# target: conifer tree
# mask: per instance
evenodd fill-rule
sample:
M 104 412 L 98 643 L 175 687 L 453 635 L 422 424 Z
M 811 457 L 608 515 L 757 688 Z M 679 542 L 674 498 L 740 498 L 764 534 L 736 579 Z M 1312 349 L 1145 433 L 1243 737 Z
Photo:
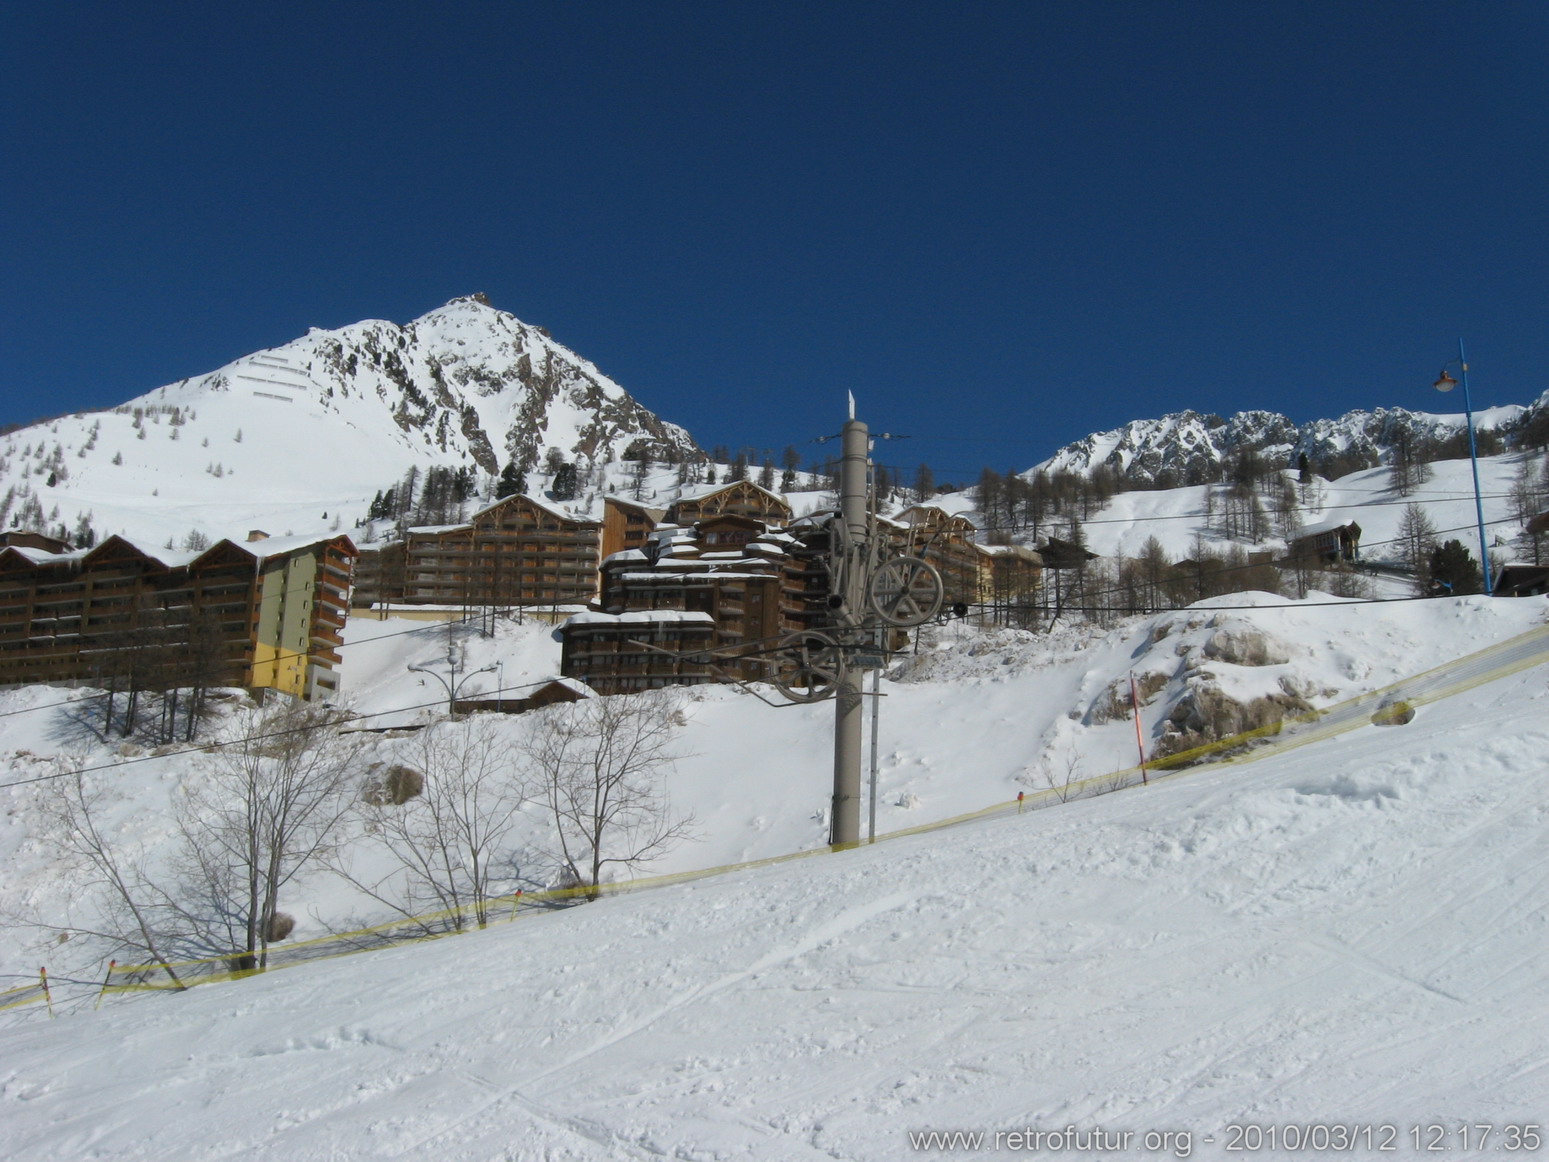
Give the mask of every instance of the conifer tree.
M 556 471 L 551 489 L 555 500 L 571 500 L 575 498 L 578 488 L 578 479 L 575 464 L 568 462 L 563 462 Z
M 496 485 L 495 494 L 496 499 L 503 499 L 509 496 L 523 493 L 526 489 L 525 475 L 515 460 L 510 460 L 503 470 Z
M 1482 589 L 1482 576 L 1478 564 L 1459 540 L 1449 540 L 1432 551 L 1429 563 L 1433 594 L 1439 596 L 1456 596 L 1481 593 Z
M 917 503 L 927 503 L 935 491 L 935 478 L 932 470 L 927 464 L 921 463 L 916 470 L 914 480 L 914 492 Z

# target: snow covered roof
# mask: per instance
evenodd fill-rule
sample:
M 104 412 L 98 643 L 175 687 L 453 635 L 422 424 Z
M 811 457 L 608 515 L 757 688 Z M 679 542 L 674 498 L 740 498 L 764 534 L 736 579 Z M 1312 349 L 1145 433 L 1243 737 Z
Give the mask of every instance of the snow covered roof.
M 702 624 L 713 627 L 715 621 L 709 613 L 666 610 L 649 610 L 611 614 L 593 611 L 575 614 L 562 624 L 561 629 L 569 626 L 623 624 L 627 625 L 676 624 Z
M 789 528 L 806 528 L 815 529 L 824 527 L 839 514 L 832 506 L 814 509 L 794 519 L 790 523 Z
M 331 533 L 319 536 L 307 536 L 273 537 L 257 542 L 243 542 L 229 541 L 237 547 L 261 560 L 286 555 L 307 548 L 336 541 L 343 541 L 352 551 L 355 547 L 349 537 L 341 533 Z
M 9 545 L 0 550 L 18 554 L 35 565 L 58 564 L 82 559 L 91 550 L 83 549 L 73 550 L 66 553 L 52 553 L 46 550 L 17 545 Z
M 527 493 L 521 493 L 501 498 L 474 513 L 471 519 L 473 520 L 517 499 L 524 500 L 539 509 L 567 522 L 586 524 L 598 524 L 596 520 Z
M 558 676 L 542 684 L 545 686 L 557 685 L 570 690 L 584 697 L 593 698 L 598 697 L 596 691 L 587 683 L 571 677 Z
M 1345 528 L 1353 522 L 1341 520 L 1330 520 L 1299 528 L 1292 533 L 1292 539 L 1297 539 L 1329 533 Z
M 975 522 L 963 511 L 950 511 L 942 506 L 915 504 L 902 509 L 891 518 L 892 522 L 908 527 L 941 522 L 949 522 L 955 520 L 963 520 L 973 527 Z
M 1037 551 L 1028 546 L 1018 545 L 987 545 L 975 543 L 970 543 L 971 548 L 987 556 L 1020 556 L 1030 560 L 1035 559 L 1041 559 Z
M 640 561 L 644 562 L 649 560 L 648 556 L 640 549 L 626 549 L 610 554 L 603 559 L 601 564 L 605 566 L 612 563 L 616 563 Z
M 666 509 L 662 507 L 649 505 L 639 501 L 613 494 L 607 494 L 601 498 L 605 505 L 611 504 L 644 512 L 658 520 L 665 515 Z
M 786 498 L 749 480 L 732 481 L 709 487 L 700 492 L 685 492 L 673 502 L 694 502 L 706 499 L 736 488 L 743 487 L 755 490 L 776 501 L 785 504 Z
M 674 569 L 640 573 L 625 573 L 620 575 L 620 579 L 627 582 L 641 584 L 680 584 L 686 581 L 704 581 L 768 579 L 776 575 L 768 572 L 726 571 L 720 569 L 700 571 Z

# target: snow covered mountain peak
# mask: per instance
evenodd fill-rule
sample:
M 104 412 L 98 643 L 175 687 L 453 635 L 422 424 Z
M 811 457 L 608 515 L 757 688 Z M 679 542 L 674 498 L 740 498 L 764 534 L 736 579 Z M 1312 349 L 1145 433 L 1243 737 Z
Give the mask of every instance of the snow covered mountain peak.
M 314 328 L 290 342 L 244 356 L 208 373 L 159 388 L 113 409 L 59 418 L 0 437 L 0 488 L 12 488 L 0 524 L 71 530 L 87 516 L 98 533 L 119 531 L 154 540 L 198 528 L 213 536 L 247 524 L 315 529 L 319 521 L 362 517 L 372 494 L 414 468 L 462 469 L 491 478 L 512 461 L 531 472 L 553 456 L 585 466 L 618 459 L 633 446 L 663 461 L 699 454 L 690 433 L 650 412 L 592 363 L 554 340 L 545 329 L 525 323 L 476 294 L 456 298 L 406 324 L 370 319 L 335 329 Z
M 616 458 L 628 444 L 641 439 L 657 456 L 697 450 L 686 430 L 659 420 L 589 361 L 553 340 L 549 333 L 490 305 L 485 295 L 460 296 L 404 325 L 370 319 L 334 330 L 316 329 L 291 343 L 243 357 L 208 375 L 162 388 L 134 403 L 166 404 L 216 391 L 231 391 L 255 399 L 305 400 L 341 417 L 352 410 L 344 401 L 356 399 L 381 403 L 416 454 L 440 452 L 471 460 L 483 471 L 493 473 L 511 459 L 530 469 L 552 448 L 569 459 L 604 461 Z

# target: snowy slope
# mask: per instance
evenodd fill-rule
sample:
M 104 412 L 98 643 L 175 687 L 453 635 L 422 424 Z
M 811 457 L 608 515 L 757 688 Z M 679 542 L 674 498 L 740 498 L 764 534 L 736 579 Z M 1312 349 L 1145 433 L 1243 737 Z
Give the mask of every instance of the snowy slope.
M 1478 535 L 1471 464 L 1466 458 L 1432 462 L 1432 478 L 1404 495 L 1393 489 L 1391 469 L 1384 467 L 1358 471 L 1329 482 L 1318 477 L 1308 489 L 1298 488 L 1297 526 L 1355 522 L 1362 528 L 1362 559 L 1393 562 L 1399 555 L 1395 540 L 1407 505 L 1420 505 L 1442 539 L 1460 539 L 1477 559 Z M 1189 559 L 1196 551 L 1200 533 L 1207 548 L 1224 549 L 1228 540 L 1211 530 L 1211 503 L 1219 510 L 1224 485 L 1201 485 L 1168 489 L 1120 492 L 1080 523 L 1088 548 L 1104 558 L 1139 557 L 1148 538 L 1156 537 L 1171 561 Z M 1512 498 L 1513 483 L 1524 464 L 1542 474 L 1543 454 L 1515 452 L 1478 460 L 1488 543 L 1495 557 L 1514 559 L 1513 540 L 1523 531 Z M 983 529 L 993 524 L 978 511 L 973 491 L 944 494 L 931 502 L 966 516 Z M 1068 535 L 1069 514 L 1047 520 L 1040 534 Z M 1235 542 L 1245 549 L 1284 549 L 1285 537 L 1269 536 L 1259 543 Z M 1039 541 L 1029 528 L 1017 528 L 1013 539 L 1033 545 Z M 1295 472 L 1283 473 L 1294 484 Z
M 1510 1124 L 1542 1122 L 1549 1090 L 1546 1068 L 1549 785 L 1541 778 L 1549 697 L 1542 667 L 1428 708 L 1408 728 L 1372 728 L 1262 762 L 1175 776 L 1142 790 L 519 920 L 508 928 L 140 1001 L 0 1031 L 0 1149 L 12 1159 L 136 1158 L 893 1159 L 911 1156 L 909 1133 L 935 1130 L 1133 1133 L 1127 1146 L 1079 1155 L 1225 1158 L 1246 1140 L 1233 1128 L 1338 1123 L 1396 1150 L 1355 1149 L 1344 1157 L 1416 1157 L 1437 1124 L 1456 1153 L 1460 1125 L 1490 1124 L 1499 1148 Z M 784 781 L 783 763 L 754 753 L 740 775 L 750 785 Z M 1413 655 L 1414 641 L 1365 642 L 1384 666 Z M 942 692 L 943 725 L 973 704 Z M 1256 1157 L 1308 1157 L 1262 1144 Z M 990 1148 L 925 1154 L 975 1157 Z
M 884 831 L 946 817 L 1065 780 L 1130 766 L 1136 753 L 1132 725 L 1110 715 L 1132 672 L 1156 688 L 1144 711 L 1148 750 L 1188 725 L 1191 703 L 1220 691 L 1240 701 L 1289 698 L 1324 707 L 1521 631 L 1542 615 L 1534 602 L 1471 601 L 1372 606 L 1331 602 L 1315 594 L 1307 603 L 1242 594 L 1194 610 L 1121 625 L 1110 633 L 1061 624 L 1053 634 L 973 630 L 958 622 L 921 636 L 920 651 L 893 668 L 884 704 L 878 827 Z M 660 870 L 713 866 L 815 847 L 827 836 L 831 710 L 825 705 L 774 710 L 736 689 L 714 688 L 684 694 L 687 720 L 672 798 L 698 818 L 699 840 L 672 853 Z M 347 625 L 342 678 L 348 701 L 374 727 L 425 721 L 443 708 L 443 689 L 407 666 L 427 666 L 443 674 L 449 646 L 456 650 L 467 696 L 503 687 L 515 694 L 558 673 L 558 645 L 546 624 L 501 622 L 495 637 L 359 613 Z M 36 689 L 0 693 L 0 769 L 15 779 L 50 773 L 61 754 L 95 766 L 132 760 L 119 780 L 118 823 L 160 859 L 172 832 L 164 822 L 172 787 L 202 770 L 202 756 L 154 761 L 101 743 L 75 708 L 31 710 L 85 694 Z M 57 920 L 79 896 L 58 874 L 26 789 L 9 790 L 8 827 L 0 830 L 0 858 L 10 873 L 0 885 L 0 911 L 29 908 Z M 1133 553 L 1154 532 L 1176 558 L 1189 553 L 1199 510 L 1198 489 L 1120 494 L 1087 528 L 1099 553 Z M 1379 555 L 1402 510 L 1380 469 L 1327 486 L 1318 513 L 1362 522 L 1369 557 Z M 369 903 L 333 884 L 317 883 L 299 901 L 302 939 L 353 918 L 380 918 Z M 1440 528 L 1470 528 L 1472 511 L 1466 461 L 1443 462 L 1422 496 Z M 1222 666 L 1210 642 L 1215 634 L 1264 636 L 1282 662 L 1254 667 Z M 399 761 L 400 742 L 362 735 L 361 766 Z M 0 974 L 34 972 L 35 947 L 0 944 Z M 1502 493 L 1514 469 L 1511 457 L 1485 462 L 1487 487 Z M 55 955 L 54 965 L 95 972 L 91 949 L 70 947 Z M 540 886 L 553 868 L 529 861 L 530 886 Z M 651 490 L 669 493 L 676 488 L 669 471 L 652 477 Z M 532 845 L 542 844 L 540 819 L 528 829 Z

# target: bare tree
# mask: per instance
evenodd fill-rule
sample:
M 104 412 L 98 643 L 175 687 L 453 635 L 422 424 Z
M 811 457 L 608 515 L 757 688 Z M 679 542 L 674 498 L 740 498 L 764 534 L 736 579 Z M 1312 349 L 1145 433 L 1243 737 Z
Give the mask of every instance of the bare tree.
M 1069 744 L 1058 757 L 1048 752 L 1037 776 L 1047 789 L 1062 803 L 1067 802 L 1079 792 L 1082 778 L 1080 757 L 1074 744 Z
M 1272 504 L 1274 528 L 1276 535 L 1288 540 L 1292 539 L 1301 522 L 1301 515 L 1298 505 L 1296 488 L 1288 474 L 1280 473 L 1273 478 Z
M 520 756 L 495 721 L 477 714 L 465 722 L 445 724 L 416 733 L 403 756 L 407 765 L 392 768 L 387 777 L 367 789 L 364 807 L 368 831 L 391 856 L 400 869 L 402 887 L 391 891 L 387 880 L 370 886 L 348 877 L 375 898 L 410 916 L 432 908 L 450 911 L 453 929 L 462 930 L 471 916 L 480 928 L 488 923 L 487 903 L 511 877 L 507 869 L 513 867 L 512 833 L 528 798 L 526 781 L 518 763 Z M 408 776 L 418 776 L 418 793 Z
M 1405 506 L 1395 540 L 1400 559 L 1413 576 L 1415 592 L 1422 596 L 1428 593 L 1430 582 L 1430 557 L 1437 544 L 1436 529 L 1422 505 L 1411 502 Z
M 333 710 L 285 701 L 275 709 L 255 711 L 235 717 L 229 743 L 221 746 L 207 775 L 190 783 L 176 811 L 183 849 L 184 886 L 179 898 L 184 920 L 213 946 L 242 951 L 241 967 L 264 968 L 270 941 L 279 938 L 278 903 L 281 890 L 332 848 L 351 800 L 347 793 L 348 757 L 337 735 L 338 716 Z
M 1531 456 L 1525 456 L 1519 463 L 1513 482 L 1511 493 L 1512 514 L 1515 520 L 1524 525 L 1543 509 L 1546 491 L 1549 491 L 1549 458 L 1541 465 Z
M 104 801 L 108 793 L 103 783 L 89 784 L 79 770 L 80 762 L 73 762 L 64 776 L 49 783 L 42 805 L 44 816 L 52 823 L 60 848 L 78 877 L 76 884 L 83 898 L 101 894 L 99 917 L 90 928 L 71 925 L 66 931 L 92 936 L 108 943 L 109 952 L 132 951 L 160 964 L 178 988 L 185 987 L 168 960 L 166 950 L 176 939 L 164 930 L 168 909 L 165 894 L 151 881 L 145 870 L 143 851 L 132 847 L 122 847 L 110 839 L 103 823 Z
M 1162 607 L 1166 600 L 1163 587 L 1171 568 L 1167 552 L 1158 539 L 1154 535 L 1147 538 L 1141 549 L 1137 563 L 1141 590 L 1141 605 L 1146 613 Z
M 674 697 L 663 692 L 593 699 L 552 708 L 536 715 L 525 745 L 542 795 L 554 820 L 557 858 L 565 870 L 595 898 L 604 867 L 614 864 L 633 869 L 655 860 L 677 843 L 692 837 L 693 815 L 673 818 L 662 777 L 679 756 L 674 747 L 674 730 L 685 721 Z

